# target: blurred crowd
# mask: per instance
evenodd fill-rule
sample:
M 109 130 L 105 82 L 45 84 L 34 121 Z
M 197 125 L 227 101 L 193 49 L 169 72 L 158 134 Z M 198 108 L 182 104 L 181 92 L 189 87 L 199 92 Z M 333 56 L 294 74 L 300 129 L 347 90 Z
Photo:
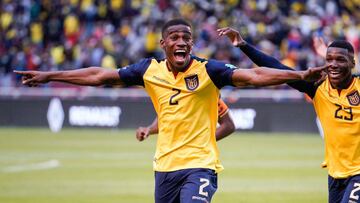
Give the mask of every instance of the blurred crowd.
M 161 27 L 166 20 L 182 17 L 192 23 L 195 42 L 193 52 L 200 57 L 213 58 L 230 62 L 242 68 L 251 68 L 253 65 L 239 49 L 233 48 L 225 37 L 218 38 L 216 28 L 229 26 L 238 29 L 245 39 L 267 53 L 281 60 L 285 64 L 298 70 L 302 70 L 323 64 L 325 60 L 315 54 L 312 41 L 314 36 L 321 36 L 326 42 L 330 42 L 334 39 L 346 39 L 352 43 L 356 51 L 356 58 L 359 58 L 360 42 L 360 1 L 356 0 L 227 0 L 195 0 L 191 1 L 177 0 L 27 0 L 13 1 L 9 0 L 2 0 L 0 4 L 0 86 L 14 86 L 19 85 L 19 79 L 11 70 L 68 70 L 91 66 L 99 66 L 107 68 L 119 68 L 135 62 L 144 57 L 164 57 L 159 45 Z M 359 61 L 355 71 L 359 71 Z

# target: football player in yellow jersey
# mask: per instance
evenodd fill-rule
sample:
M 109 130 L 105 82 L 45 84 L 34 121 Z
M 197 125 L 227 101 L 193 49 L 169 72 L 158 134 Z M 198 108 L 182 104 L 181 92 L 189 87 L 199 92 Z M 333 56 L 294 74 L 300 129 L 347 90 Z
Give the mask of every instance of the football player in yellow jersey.
M 360 99 L 360 77 L 352 75 L 352 70 L 355 66 L 354 52 L 354 48 L 349 42 L 342 40 L 336 40 L 327 47 L 326 58 L 327 77 L 321 84 L 316 84 L 312 82 L 298 81 L 287 83 L 292 87 L 307 94 L 312 98 L 314 107 L 324 132 L 325 154 L 325 162 L 328 169 L 328 185 L 329 195 L 328 199 L 329 203 L 360 203 Z M 240 47 L 243 52 L 254 62 L 260 66 L 265 66 L 280 69 L 290 70 L 292 69 L 280 63 L 278 60 L 259 51 L 245 42 L 237 31 L 230 28 L 218 29 L 220 35 L 227 35 L 235 46 Z
M 216 130 L 215 137 L 216 137 L 216 141 L 218 141 L 226 137 L 235 131 L 235 126 L 232 119 L 229 114 L 229 109 L 228 107 L 222 99 L 219 99 L 218 106 L 218 120 L 219 126 Z M 142 141 L 146 139 L 149 135 L 158 133 L 158 122 L 156 117 L 154 120 L 149 126 L 145 127 L 139 127 L 136 131 L 136 137 L 138 141 Z
M 190 54 L 193 47 L 193 37 L 190 23 L 182 19 L 175 19 L 167 22 L 162 29 L 162 37 L 160 44 L 165 54 L 165 59 L 159 59 L 149 58 L 141 60 L 137 63 L 115 70 L 97 67 L 92 67 L 68 71 L 52 71 L 48 72 L 36 71 L 14 71 L 22 76 L 22 84 L 32 86 L 51 81 L 57 81 L 80 85 L 98 86 L 106 84 L 124 86 L 132 86 L 136 85 L 143 86 L 149 95 L 158 116 L 159 130 L 153 166 L 155 173 L 155 203 L 183 202 L 211 202 L 211 199 L 217 188 L 217 173 L 223 169 L 219 159 L 219 153 L 215 137 L 219 93 L 219 89 L 227 85 L 242 87 L 251 85 L 256 86 L 274 85 L 297 80 L 304 80 L 313 81 L 319 78 L 324 67 L 303 71 L 278 70 L 269 68 L 239 69 L 232 65 L 220 61 L 202 59 Z

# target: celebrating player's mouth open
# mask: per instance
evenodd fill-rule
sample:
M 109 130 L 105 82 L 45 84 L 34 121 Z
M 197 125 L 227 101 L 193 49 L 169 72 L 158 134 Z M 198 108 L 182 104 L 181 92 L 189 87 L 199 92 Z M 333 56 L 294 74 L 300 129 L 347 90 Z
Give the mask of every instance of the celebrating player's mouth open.
M 191 60 L 190 54 L 193 46 L 192 36 L 190 27 L 185 25 L 172 25 L 163 31 L 162 38 L 160 44 L 163 49 L 165 53 L 168 67 L 174 72 L 181 72 L 185 70 L 189 64 Z

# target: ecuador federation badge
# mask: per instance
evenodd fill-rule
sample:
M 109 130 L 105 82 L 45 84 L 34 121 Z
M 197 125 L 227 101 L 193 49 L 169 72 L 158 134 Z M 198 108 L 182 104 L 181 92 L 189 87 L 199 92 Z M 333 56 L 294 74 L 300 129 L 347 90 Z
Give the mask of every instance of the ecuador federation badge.
M 358 106 L 360 103 L 360 96 L 358 91 L 354 91 L 349 94 L 347 96 L 348 101 L 350 105 L 354 106 Z
M 188 90 L 193 91 L 199 86 L 199 82 L 198 75 L 192 75 L 188 76 L 184 78 L 185 80 L 186 86 Z

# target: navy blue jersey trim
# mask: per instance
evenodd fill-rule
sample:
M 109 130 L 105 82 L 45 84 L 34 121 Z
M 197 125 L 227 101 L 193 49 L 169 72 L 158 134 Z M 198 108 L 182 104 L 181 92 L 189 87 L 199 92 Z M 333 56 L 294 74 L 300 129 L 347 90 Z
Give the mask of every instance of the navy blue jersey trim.
M 192 55 L 191 54 L 191 58 L 198 61 L 202 62 L 209 61 L 206 59 L 200 58 L 196 56 Z
M 208 63 L 205 65 L 206 69 L 207 72 L 210 78 L 217 88 L 220 89 L 225 86 L 229 85 L 233 86 L 232 79 L 233 72 L 236 67 L 230 64 L 225 63 L 220 61 L 214 60 L 208 60 Z
M 142 60 L 137 63 L 133 64 L 130 65 L 119 69 L 118 71 L 121 81 L 127 86 L 133 86 L 137 85 L 144 86 L 144 83 L 143 76 L 150 65 L 153 58 L 147 58 Z
M 165 58 L 152 58 L 154 59 L 159 63 L 166 60 Z

